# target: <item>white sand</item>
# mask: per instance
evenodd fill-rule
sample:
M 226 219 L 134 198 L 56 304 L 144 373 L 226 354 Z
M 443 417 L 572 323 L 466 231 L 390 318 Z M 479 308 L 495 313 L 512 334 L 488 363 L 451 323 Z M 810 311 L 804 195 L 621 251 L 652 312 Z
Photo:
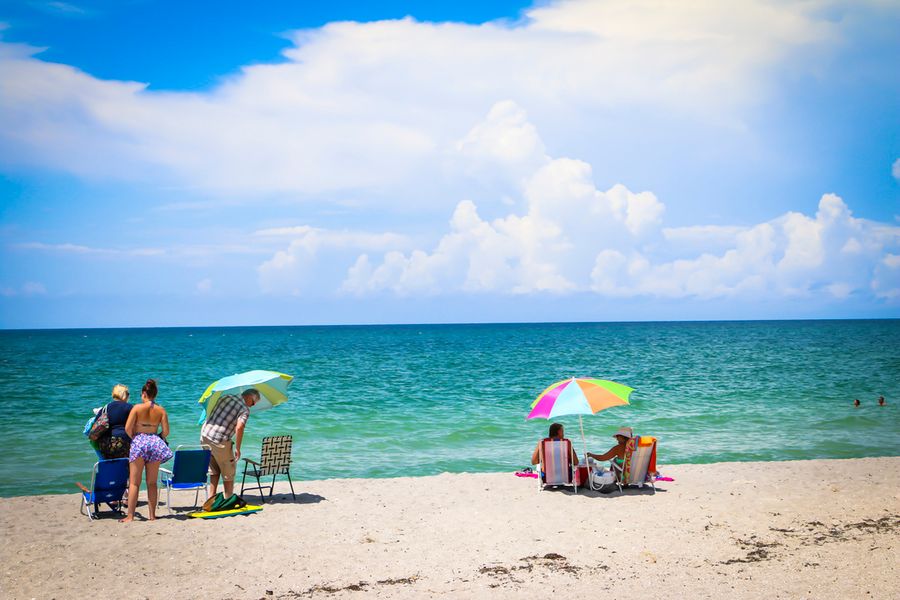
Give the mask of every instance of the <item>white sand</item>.
M 467 474 L 379 480 L 296 481 L 297 502 L 282 494 L 255 515 L 207 521 L 168 516 L 162 505 L 160 521 L 122 524 L 111 518 L 93 522 L 78 514 L 78 495 L 3 498 L 0 594 L 5 598 L 421 598 L 444 596 L 455 598 L 540 598 L 555 593 L 584 597 L 617 598 L 640 591 L 666 598 L 900 598 L 898 547 L 900 536 L 900 457 L 855 460 L 660 466 L 660 470 L 677 481 L 659 484 L 657 494 L 635 489 L 622 494 L 538 492 L 536 481 L 505 474 Z M 193 501 L 193 494 L 181 493 L 180 502 Z M 137 513 L 148 514 L 142 501 Z

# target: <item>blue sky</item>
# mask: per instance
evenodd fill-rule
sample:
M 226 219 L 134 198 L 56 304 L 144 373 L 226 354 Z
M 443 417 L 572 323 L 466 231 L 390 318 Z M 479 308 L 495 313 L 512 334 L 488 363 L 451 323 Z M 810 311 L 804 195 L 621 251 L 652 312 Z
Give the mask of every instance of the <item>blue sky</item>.
M 59 327 L 430 322 L 900 317 L 900 39 L 900 6 L 879 1 L 749 2 L 726 6 L 713 0 L 617 2 L 604 0 L 530 3 L 338 3 L 20 2 L 0 5 L 0 327 Z

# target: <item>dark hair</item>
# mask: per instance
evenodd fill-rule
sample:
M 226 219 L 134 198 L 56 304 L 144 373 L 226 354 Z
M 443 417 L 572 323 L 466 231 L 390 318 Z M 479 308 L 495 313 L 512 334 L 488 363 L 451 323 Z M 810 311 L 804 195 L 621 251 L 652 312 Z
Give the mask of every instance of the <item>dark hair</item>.
M 550 425 L 549 432 L 549 437 L 553 438 L 563 429 L 563 425 L 559 423 L 554 423 Z
M 146 394 L 151 401 L 155 400 L 158 393 L 158 389 L 156 380 L 151 378 L 146 381 L 142 388 L 142 393 Z
M 259 401 L 261 396 L 259 392 L 254 388 L 249 388 L 240 394 L 243 397 L 250 395 L 254 396 L 254 401 Z

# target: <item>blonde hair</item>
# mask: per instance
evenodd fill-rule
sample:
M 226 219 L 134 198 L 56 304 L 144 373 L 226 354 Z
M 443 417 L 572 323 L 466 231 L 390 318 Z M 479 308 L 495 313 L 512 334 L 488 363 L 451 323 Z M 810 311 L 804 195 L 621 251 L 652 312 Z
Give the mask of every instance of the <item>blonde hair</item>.
M 128 387 L 122 384 L 116 384 L 112 390 L 112 398 L 116 400 L 120 400 L 125 401 L 129 394 L 129 391 Z

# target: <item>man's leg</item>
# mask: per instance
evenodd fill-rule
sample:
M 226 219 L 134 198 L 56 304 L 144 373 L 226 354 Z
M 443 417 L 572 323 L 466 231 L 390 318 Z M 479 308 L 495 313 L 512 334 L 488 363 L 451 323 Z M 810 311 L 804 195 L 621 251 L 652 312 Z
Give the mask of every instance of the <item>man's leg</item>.
M 219 465 L 223 483 L 225 497 L 230 497 L 234 492 L 234 480 L 236 473 L 236 465 L 235 456 L 233 450 L 233 443 L 229 441 L 226 445 L 224 456 L 220 456 Z
M 221 453 L 222 449 L 221 445 L 212 442 L 204 437 L 201 437 L 201 445 L 209 448 L 211 452 L 209 471 L 209 498 L 213 498 L 216 494 L 221 471 L 220 465 L 221 463 Z

